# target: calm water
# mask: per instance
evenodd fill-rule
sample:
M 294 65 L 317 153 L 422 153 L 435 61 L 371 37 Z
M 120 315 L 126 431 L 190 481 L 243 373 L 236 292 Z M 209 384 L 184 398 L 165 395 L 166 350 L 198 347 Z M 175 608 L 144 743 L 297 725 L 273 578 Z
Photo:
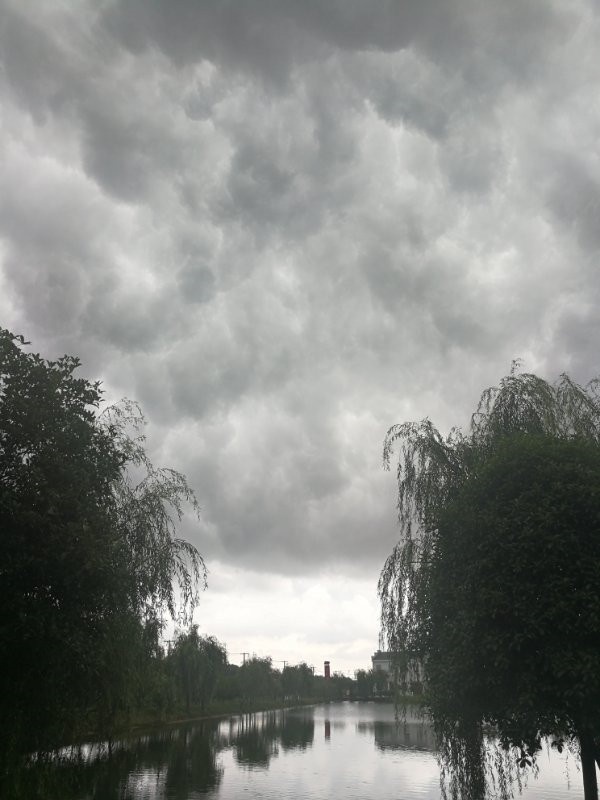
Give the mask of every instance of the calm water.
M 340 797 L 383 800 L 440 799 L 439 777 L 430 727 L 416 719 L 397 726 L 392 705 L 368 703 L 340 703 L 281 712 L 268 712 L 174 728 L 117 742 L 110 757 L 104 744 L 87 745 L 78 764 L 64 764 L 63 777 L 78 787 L 60 796 L 81 800 L 190 800 L 200 798 L 244 798 L 332 800 Z M 521 797 L 582 799 L 581 776 L 573 757 L 554 753 L 539 756 L 540 773 L 537 779 L 530 777 Z

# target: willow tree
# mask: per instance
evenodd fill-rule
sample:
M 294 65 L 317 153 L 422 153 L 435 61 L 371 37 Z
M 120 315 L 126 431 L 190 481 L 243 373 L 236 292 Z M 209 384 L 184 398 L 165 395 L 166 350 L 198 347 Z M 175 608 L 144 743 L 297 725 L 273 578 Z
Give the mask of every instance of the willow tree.
M 89 730 L 88 712 L 93 711 L 108 725 L 118 710 L 128 705 L 137 662 L 157 635 L 164 613 L 189 617 L 204 579 L 204 563 L 196 548 L 177 537 L 177 524 L 186 506 L 197 514 L 198 506 L 183 474 L 154 468 L 144 451 L 143 420 L 135 404 L 125 403 L 100 415 L 101 385 L 76 376 L 79 360 L 68 355 L 51 362 L 27 350 L 24 339 L 0 328 L 0 675 L 0 714 L 9 722 L 0 733 L 0 758 L 11 764 L 12 754 L 68 741 L 79 726 Z
M 586 798 L 597 796 L 594 762 L 596 736 L 600 728 L 600 650 L 600 394 L 597 380 L 582 388 L 564 374 L 554 385 L 532 374 L 519 373 L 516 365 L 499 386 L 485 390 L 466 432 L 455 428 L 445 439 L 429 420 L 391 427 L 384 444 L 384 463 L 389 469 L 396 446 L 400 448 L 397 468 L 400 539 L 385 565 L 378 584 L 382 605 L 382 626 L 391 650 L 410 654 L 424 665 L 427 687 L 426 698 L 440 736 L 441 747 L 450 762 L 452 792 L 459 794 L 461 779 L 471 797 L 485 790 L 485 766 L 466 763 L 485 754 L 480 731 L 487 722 L 495 725 L 506 753 L 516 754 L 519 767 L 531 764 L 543 736 L 550 736 L 559 748 L 571 740 L 580 743 Z
M 203 637 L 198 632 L 198 626 L 194 625 L 187 632 L 179 632 L 167 660 L 174 679 L 179 703 L 189 713 L 193 707 L 198 707 L 203 714 L 206 710 L 207 704 L 212 700 L 219 678 L 227 666 L 227 655 L 225 646 L 212 636 Z

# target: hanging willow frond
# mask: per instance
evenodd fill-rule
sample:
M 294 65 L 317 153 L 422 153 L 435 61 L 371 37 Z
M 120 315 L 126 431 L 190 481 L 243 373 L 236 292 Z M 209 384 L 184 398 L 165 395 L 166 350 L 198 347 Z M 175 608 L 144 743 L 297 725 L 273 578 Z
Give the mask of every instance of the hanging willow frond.
M 134 608 L 146 618 L 158 617 L 165 608 L 173 618 L 178 617 L 185 623 L 191 620 L 194 609 L 198 601 L 198 590 L 206 586 L 207 571 L 205 563 L 197 549 L 190 543 L 176 536 L 177 523 L 182 521 L 186 509 L 199 519 L 200 511 L 196 497 L 183 474 L 172 469 L 154 467 L 144 448 L 145 438 L 143 431 L 145 420 L 137 403 L 123 399 L 119 404 L 106 408 L 100 417 L 101 424 L 107 428 L 123 455 L 123 466 L 118 479 L 112 483 L 116 522 L 123 534 L 123 540 L 127 545 L 134 580 L 131 590 Z

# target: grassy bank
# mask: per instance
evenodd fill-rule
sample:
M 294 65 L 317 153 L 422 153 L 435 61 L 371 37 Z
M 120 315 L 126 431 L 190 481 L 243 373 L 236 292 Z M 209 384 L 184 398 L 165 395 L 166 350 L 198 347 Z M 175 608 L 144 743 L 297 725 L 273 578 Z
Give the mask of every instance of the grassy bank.
M 317 698 L 298 699 L 290 701 L 275 700 L 271 698 L 218 701 L 210 704 L 204 709 L 199 706 L 188 709 L 179 709 L 164 713 L 159 713 L 148 711 L 139 711 L 119 720 L 113 731 L 113 736 L 121 736 L 146 730 L 150 730 L 163 726 L 169 726 L 258 712 L 288 709 L 303 706 L 313 705 L 325 701 Z M 88 732 L 88 737 L 100 739 L 104 738 L 103 733 L 93 729 Z

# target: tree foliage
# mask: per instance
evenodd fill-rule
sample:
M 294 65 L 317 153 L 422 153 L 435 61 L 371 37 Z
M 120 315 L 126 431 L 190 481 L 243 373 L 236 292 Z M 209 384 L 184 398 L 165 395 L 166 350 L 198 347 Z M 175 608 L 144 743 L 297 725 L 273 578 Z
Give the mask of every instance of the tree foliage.
M 168 658 L 173 671 L 175 675 L 179 698 L 188 713 L 195 705 L 203 712 L 215 693 L 218 681 L 227 664 L 227 655 L 225 647 L 215 638 L 210 636 L 204 637 L 199 634 L 197 626 L 193 626 L 189 631 L 180 633 Z
M 312 669 L 304 662 L 297 665 L 286 665 L 282 671 L 281 682 L 283 695 L 288 698 L 294 698 L 298 700 L 311 697 L 313 693 L 314 677 Z
M 383 627 L 392 650 L 415 653 L 425 666 L 429 701 L 446 754 L 484 752 L 475 742 L 484 722 L 494 724 L 506 749 L 515 747 L 520 765 L 527 766 L 544 735 L 553 736 L 558 743 L 575 737 L 593 759 L 594 737 L 599 730 L 600 660 L 600 395 L 597 380 L 582 388 L 564 374 L 554 385 L 513 365 L 511 374 L 483 394 L 467 432 L 455 429 L 444 439 L 429 420 L 391 427 L 384 445 L 384 462 L 389 467 L 396 444 L 401 445 L 397 471 L 400 540 L 385 564 L 379 582 Z M 482 773 L 462 766 L 472 786 L 483 786 Z M 464 747 L 451 744 L 460 731 Z
M 7 750 L 9 737 L 16 749 L 39 747 L 71 736 L 78 720 L 85 726 L 90 709 L 101 709 L 107 718 L 119 707 L 127 705 L 138 653 L 147 647 L 148 634 L 156 642 L 163 612 L 191 614 L 206 572 L 199 552 L 176 536 L 176 525 L 186 503 L 197 513 L 196 500 L 184 477 L 175 471 L 154 469 L 144 450 L 143 419 L 136 405 L 127 402 L 99 414 L 102 397 L 100 385 L 75 376 L 80 361 L 68 355 L 51 362 L 27 351 L 24 339 L 0 328 L 0 531 L 2 559 L 0 563 L 0 671 L 3 676 L 0 707 L 4 719 L 11 719 L 10 731 L 4 730 L 2 749 Z
M 126 542 L 130 573 L 133 579 L 130 589 L 133 602 L 138 613 L 147 621 L 159 618 L 164 611 L 186 623 L 190 621 L 198 599 L 198 589 L 206 583 L 206 569 L 202 558 L 194 546 L 177 536 L 177 525 L 181 520 L 186 507 L 199 517 L 199 507 L 194 493 L 183 474 L 169 468 L 156 468 L 146 454 L 143 430 L 145 421 L 137 403 L 123 399 L 119 404 L 107 407 L 97 418 L 97 423 L 106 432 L 122 456 L 123 464 L 118 476 L 111 486 L 115 523 L 120 536 Z
M 238 671 L 240 693 L 243 700 L 252 702 L 258 699 L 281 697 L 281 678 L 280 673 L 273 669 L 271 657 L 264 658 L 253 656 L 245 661 Z

